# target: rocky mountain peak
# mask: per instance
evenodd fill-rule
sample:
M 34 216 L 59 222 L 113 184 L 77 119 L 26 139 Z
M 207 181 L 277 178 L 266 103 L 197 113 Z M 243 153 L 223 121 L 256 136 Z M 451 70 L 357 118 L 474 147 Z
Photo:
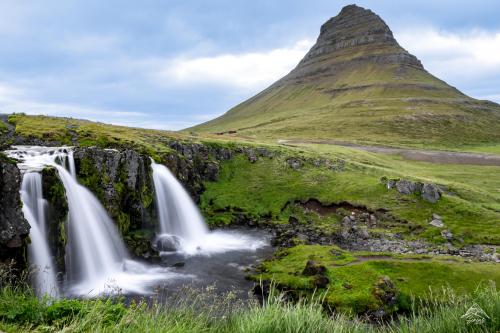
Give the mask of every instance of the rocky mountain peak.
M 423 68 L 416 58 L 399 46 L 387 24 L 376 14 L 370 10 L 354 5 L 348 5 L 343 8 L 337 16 L 333 17 L 324 23 L 321 27 L 320 34 L 315 45 L 311 49 L 300 63 L 300 65 L 305 65 L 326 58 L 330 58 L 342 56 L 345 58 L 352 54 L 354 56 L 364 56 L 376 54 L 393 54 L 389 61 L 402 62 L 417 67 Z

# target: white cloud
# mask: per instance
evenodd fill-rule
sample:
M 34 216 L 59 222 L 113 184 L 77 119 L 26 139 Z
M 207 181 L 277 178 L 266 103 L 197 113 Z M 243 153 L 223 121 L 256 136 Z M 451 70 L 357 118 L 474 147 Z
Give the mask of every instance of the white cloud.
M 420 27 L 414 29 L 404 30 L 396 33 L 396 37 L 402 46 L 418 57 L 429 71 L 439 77 L 459 87 L 479 86 L 480 82 L 474 83 L 470 80 L 480 80 L 487 77 L 500 77 L 500 32 L 495 32 L 479 30 L 474 30 L 463 33 L 453 33 L 430 27 L 424 28 Z
M 287 48 L 279 48 L 264 52 L 255 52 L 235 54 L 223 54 L 210 57 L 180 57 L 169 60 L 159 74 L 160 79 L 168 83 L 174 82 L 179 84 L 215 84 L 248 89 L 260 88 L 265 87 L 286 74 L 297 65 L 300 60 L 310 48 L 313 42 L 309 40 L 302 40 Z

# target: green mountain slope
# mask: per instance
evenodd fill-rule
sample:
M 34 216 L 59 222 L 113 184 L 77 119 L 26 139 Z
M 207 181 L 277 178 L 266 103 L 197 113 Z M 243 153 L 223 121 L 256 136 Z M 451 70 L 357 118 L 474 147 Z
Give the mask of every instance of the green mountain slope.
M 220 117 L 190 129 L 197 132 L 214 133 L 237 131 L 236 135 L 261 139 L 315 139 L 353 141 L 392 144 L 429 144 L 435 146 L 451 146 L 465 144 L 500 143 L 500 105 L 491 102 L 474 100 L 427 72 L 417 58 L 410 54 L 398 44 L 389 28 L 381 18 L 369 10 L 351 4 L 343 9 L 338 16 L 330 19 L 322 26 L 318 40 L 293 71 L 257 95 L 238 105 Z

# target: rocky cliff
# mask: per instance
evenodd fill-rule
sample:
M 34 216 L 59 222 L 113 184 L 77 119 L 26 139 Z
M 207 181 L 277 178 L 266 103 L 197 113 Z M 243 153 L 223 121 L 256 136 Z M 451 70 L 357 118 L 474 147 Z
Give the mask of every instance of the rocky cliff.
M 22 214 L 22 205 L 19 192 L 22 180 L 20 172 L 15 163 L 0 153 L 0 262 L 6 262 L 15 261 L 15 267 L 21 269 L 25 267 L 26 250 L 25 252 L 26 239 L 29 233 L 30 226 Z

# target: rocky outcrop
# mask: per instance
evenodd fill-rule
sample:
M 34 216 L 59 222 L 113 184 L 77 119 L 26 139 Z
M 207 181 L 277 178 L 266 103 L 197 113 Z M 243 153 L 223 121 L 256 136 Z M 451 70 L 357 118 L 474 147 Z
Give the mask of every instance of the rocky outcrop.
M 423 69 L 422 65 L 418 59 L 401 48 L 395 39 L 390 29 L 384 21 L 377 15 L 370 10 L 359 7 L 355 5 L 348 5 L 342 9 L 338 15 L 330 19 L 321 26 L 320 34 L 316 43 L 302 60 L 298 66 L 304 66 L 319 61 L 323 58 L 333 58 L 340 57 L 351 49 L 361 52 L 365 49 L 375 50 L 377 49 L 384 49 L 394 50 L 388 54 L 378 55 L 378 60 L 387 63 L 405 64 L 416 68 Z M 364 51 L 365 55 L 371 53 Z M 372 52 L 374 56 L 378 53 Z
M 382 177 L 381 182 L 385 185 L 387 189 L 395 189 L 401 194 L 408 195 L 415 194 L 420 195 L 422 199 L 427 201 L 431 203 L 436 203 L 441 197 L 443 192 L 437 184 L 430 183 L 414 182 L 409 180 L 403 179 L 387 179 L 387 177 Z
M 372 294 L 377 300 L 379 304 L 379 308 L 375 310 L 368 313 L 369 317 L 377 321 L 384 319 L 388 316 L 397 310 L 397 301 L 399 293 L 395 285 L 392 281 L 388 276 L 382 276 L 378 278 L 373 287 Z
M 26 239 L 29 233 L 30 226 L 24 217 L 22 211 L 22 204 L 19 192 L 22 180 L 20 172 L 16 164 L 11 161 L 0 153 L 0 261 L 3 262 L 15 260 L 15 267 L 21 269 L 25 267 L 26 263 L 25 255 L 26 247 Z
M 68 208 L 64 186 L 59 178 L 56 168 L 48 167 L 42 170 L 42 189 L 43 195 L 47 202 L 46 217 L 48 241 L 49 248 L 54 257 L 54 262 L 56 266 L 56 271 L 61 272 L 65 272 L 65 252 L 67 236 L 66 231 L 66 225 L 68 210 Z
M 127 149 L 122 150 L 88 147 L 86 148 L 75 148 L 74 153 L 75 167 L 78 180 L 96 195 L 116 224 L 130 250 L 138 256 L 150 257 L 155 254 L 150 253 L 150 240 L 146 234 L 138 231 L 145 230 L 156 230 L 156 213 L 154 205 L 154 189 L 150 169 L 150 158 L 133 150 Z

